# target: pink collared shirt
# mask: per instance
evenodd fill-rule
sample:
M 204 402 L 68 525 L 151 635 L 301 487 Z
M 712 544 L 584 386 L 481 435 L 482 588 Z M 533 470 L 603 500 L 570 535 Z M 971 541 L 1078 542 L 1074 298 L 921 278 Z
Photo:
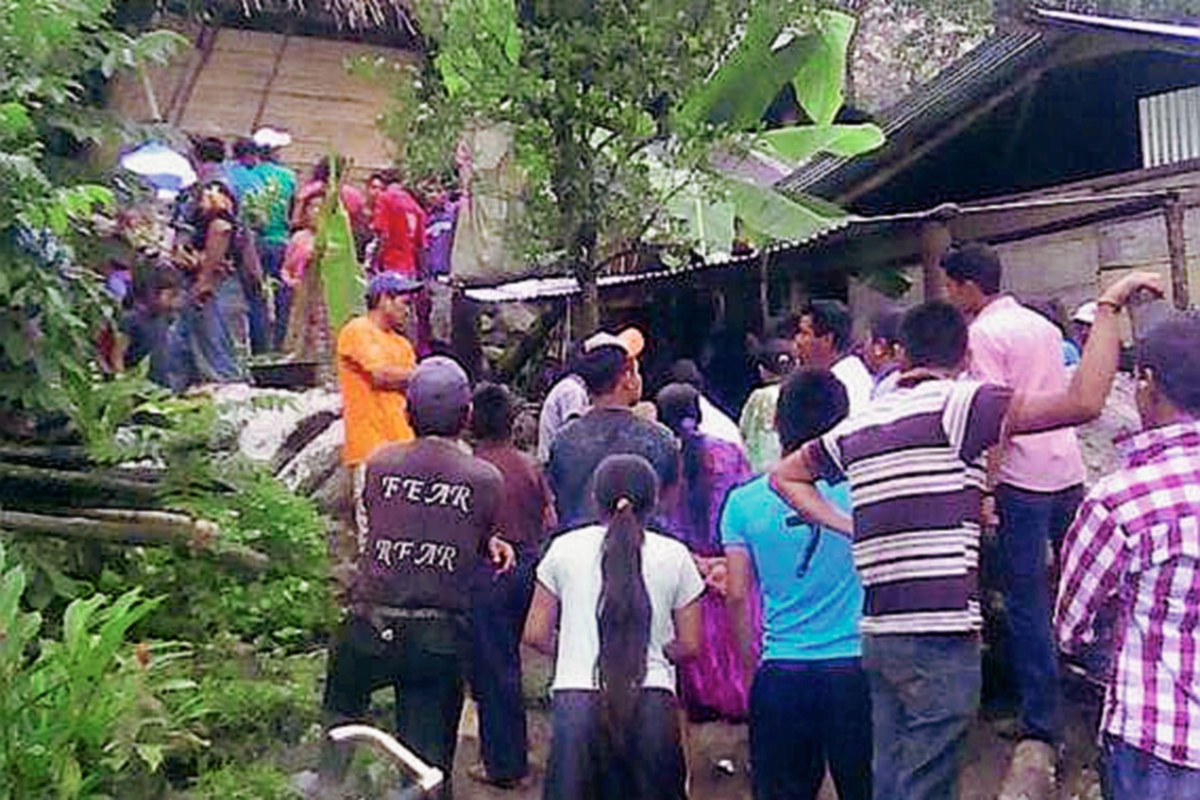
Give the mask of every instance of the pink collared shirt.
M 1068 380 L 1061 349 L 1062 335 L 1053 324 L 1007 295 L 996 298 L 982 309 L 969 328 L 970 370 L 972 376 L 982 381 L 1008 387 L 1018 394 L 1054 394 L 1065 390 Z M 1054 492 L 1082 483 L 1085 475 L 1081 452 L 1075 431 L 1071 428 L 1043 433 L 1014 436 L 1002 444 L 999 472 L 995 481 L 1030 491 Z

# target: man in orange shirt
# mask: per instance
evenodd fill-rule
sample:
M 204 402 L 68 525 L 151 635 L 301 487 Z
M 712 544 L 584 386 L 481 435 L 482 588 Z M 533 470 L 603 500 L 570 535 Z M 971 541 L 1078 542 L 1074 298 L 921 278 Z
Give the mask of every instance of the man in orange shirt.
M 415 437 L 407 419 L 405 394 L 410 376 L 416 365 L 416 354 L 410 342 L 397 331 L 403 329 L 407 314 L 407 297 L 421 288 L 421 283 L 392 272 L 386 272 L 372 278 L 367 293 L 367 313 L 348 322 L 340 331 L 337 342 L 338 373 L 343 397 L 345 432 L 343 462 L 350 468 L 363 462 L 377 446 L 390 442 L 411 440 Z

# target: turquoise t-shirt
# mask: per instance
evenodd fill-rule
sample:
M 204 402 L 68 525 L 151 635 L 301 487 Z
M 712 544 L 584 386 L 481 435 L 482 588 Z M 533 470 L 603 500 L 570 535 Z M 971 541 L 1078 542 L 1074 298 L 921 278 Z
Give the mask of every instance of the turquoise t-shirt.
M 859 626 L 864 600 L 863 589 L 855 569 L 850 538 L 833 530 L 821 529 L 815 536 L 813 527 L 800 522 L 796 512 L 770 487 L 769 476 L 763 476 L 729 493 L 721 520 L 721 536 L 724 547 L 744 547 L 749 551 L 763 599 L 762 660 L 820 660 L 862 656 Z M 819 481 L 817 488 L 830 503 L 844 510 L 850 510 L 849 486 L 844 482 L 832 487 Z
M 257 190 L 265 192 L 267 196 L 267 217 L 259 231 L 261 241 L 271 244 L 287 244 L 289 237 L 289 215 L 296 188 L 296 175 L 291 169 L 272 162 L 263 162 L 254 167 L 263 187 Z

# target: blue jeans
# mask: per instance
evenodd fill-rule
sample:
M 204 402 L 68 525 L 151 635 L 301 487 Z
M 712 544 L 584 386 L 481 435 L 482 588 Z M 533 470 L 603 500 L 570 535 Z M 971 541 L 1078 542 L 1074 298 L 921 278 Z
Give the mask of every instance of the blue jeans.
M 1104 800 L 1193 800 L 1200 797 L 1200 770 L 1174 765 L 1133 747 L 1121 740 L 1106 733 L 1103 744 L 1103 767 L 1101 775 Z
M 863 666 L 870 684 L 874 747 L 874 799 L 879 800 L 943 800 L 954 796 L 970 726 L 978 711 L 981 687 L 981 648 L 978 636 L 970 634 L 928 635 L 868 635 L 863 637 Z
M 870 693 L 859 657 L 812 661 L 770 660 L 762 663 L 755 674 L 750 697 L 750 758 L 752 765 L 753 800 L 812 800 L 818 796 L 828 763 L 840 800 L 868 800 L 871 796 L 872 743 Z
M 472 691 L 478 706 L 481 757 L 489 778 L 500 781 L 517 780 L 528 774 L 528 749 L 527 726 L 522 689 L 519 645 L 524 622 L 532 597 L 534 585 L 534 567 L 538 556 L 536 547 L 518 544 L 516 564 L 510 573 L 497 576 L 491 572 L 478 576 L 472 606 Z
M 1047 542 L 1053 543 L 1056 551 L 1082 500 L 1082 486 L 1076 486 L 1054 493 L 1033 492 L 1002 484 L 995 490 L 996 508 L 1000 518 L 999 539 L 1000 562 L 998 571 L 1004 596 L 1012 650 L 1016 656 L 1013 665 L 1020 701 L 1020 732 L 1022 737 L 1057 743 L 1061 735 L 1058 658 L 1051 631 L 1052 602 L 1047 564 Z
M 270 278 L 274 288 L 273 325 L 267 299 L 268 295 L 265 288 L 260 292 L 256 306 L 252 301 L 251 312 L 251 336 L 255 353 L 263 352 L 268 349 L 279 350 L 286 335 L 290 304 L 291 288 L 281 281 L 280 276 L 286 250 L 286 243 L 267 243 L 259 241 L 258 252 L 265 279 Z

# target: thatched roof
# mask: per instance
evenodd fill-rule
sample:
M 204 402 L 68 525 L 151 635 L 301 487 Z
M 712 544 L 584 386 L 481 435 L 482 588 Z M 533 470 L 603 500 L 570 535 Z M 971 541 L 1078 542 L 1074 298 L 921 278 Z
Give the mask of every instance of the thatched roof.
M 270 14 L 288 13 L 325 20 L 334 20 L 338 24 L 352 29 L 365 30 L 376 28 L 407 28 L 412 31 L 410 5 L 402 0 L 307 0 L 240 0 L 243 12 L 249 16 L 265 13 Z

